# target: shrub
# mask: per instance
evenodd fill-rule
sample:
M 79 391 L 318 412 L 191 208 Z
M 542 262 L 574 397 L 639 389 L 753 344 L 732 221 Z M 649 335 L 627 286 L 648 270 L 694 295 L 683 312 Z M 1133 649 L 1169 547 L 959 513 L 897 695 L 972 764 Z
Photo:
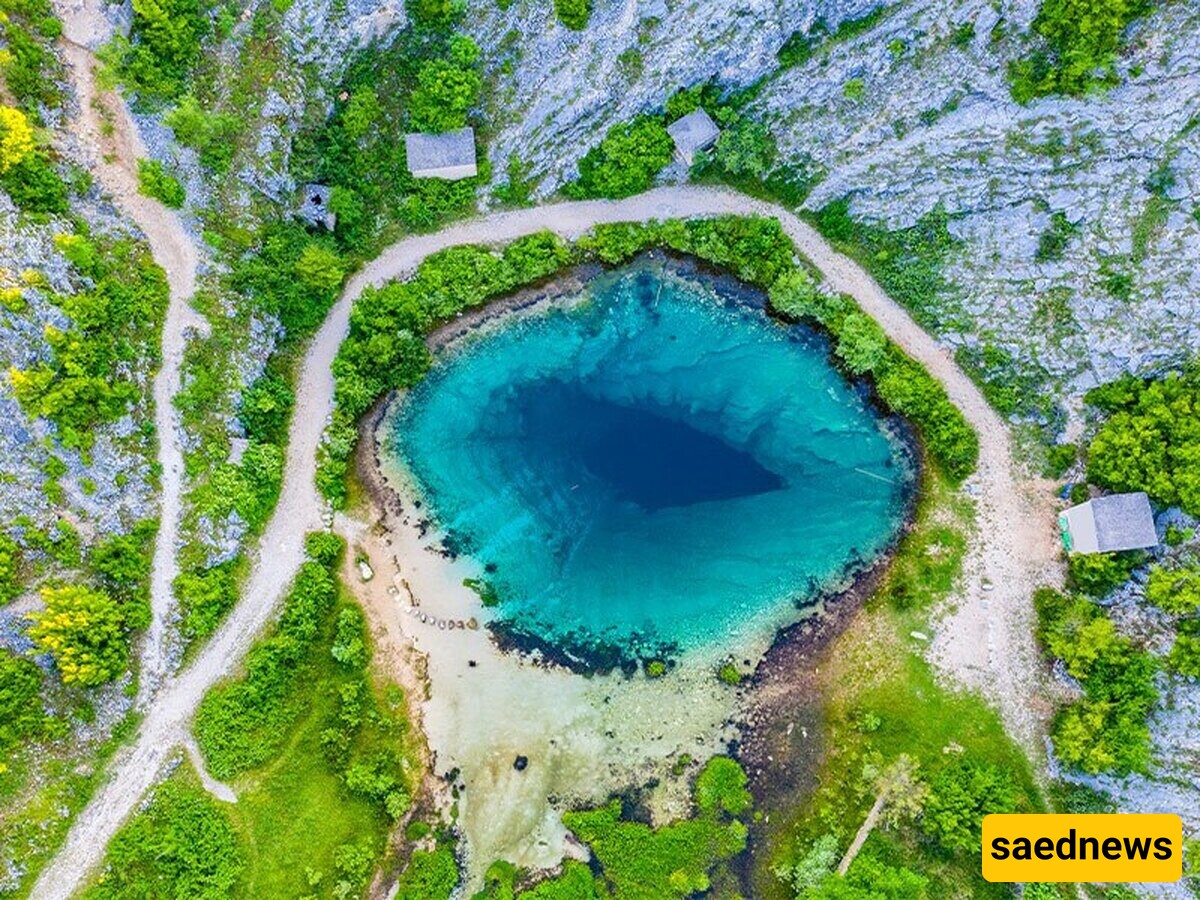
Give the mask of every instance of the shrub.
M 1069 558 L 1068 568 L 1071 585 L 1076 589 L 1094 597 L 1102 597 L 1128 580 L 1133 569 L 1143 558 L 1143 554 L 1132 552 L 1113 553 L 1074 554 Z
M 289 381 L 277 372 L 268 371 L 249 386 L 242 394 L 238 407 L 238 418 L 249 439 L 257 442 L 282 444 L 286 437 L 286 431 L 294 401 L 294 395 Z
M 116 38 L 104 56 L 114 65 L 121 80 L 142 99 L 155 103 L 175 98 L 182 93 L 191 68 L 199 59 L 201 42 L 211 29 L 211 21 L 197 0 L 133 0 L 133 19 L 129 39 Z
M 34 151 L 33 131 L 26 116 L 21 110 L 8 106 L 0 106 L 0 174 L 5 173 L 21 162 Z
M 1168 656 L 1167 662 L 1170 669 L 1183 676 L 1193 678 L 1200 678 L 1200 631 L 1193 620 L 1187 623 L 1182 623 L 1174 644 Z
M 140 193 L 159 200 L 168 207 L 178 209 L 182 207 L 186 199 L 185 190 L 177 178 L 167 172 L 160 161 L 151 159 L 138 159 L 137 164 L 137 173 Z
M 752 799 L 747 787 L 747 775 L 740 765 L 733 759 L 723 756 L 715 756 L 706 763 L 697 777 L 694 789 L 695 802 L 701 813 L 711 815 L 723 813 L 740 817 L 750 809 Z
M 466 125 L 468 111 L 478 103 L 483 82 L 476 68 L 479 51 L 477 46 L 468 38 L 460 36 L 452 47 L 452 57 L 448 59 L 430 59 L 423 63 L 417 77 L 418 87 L 413 92 L 409 101 L 410 124 L 415 131 L 441 132 L 459 129 Z
M 1174 615 L 1187 615 L 1200 611 L 1200 567 L 1193 566 L 1171 569 L 1156 565 L 1151 568 L 1144 594 L 1149 601 L 1165 611 Z
M 124 670 L 128 653 L 126 615 L 120 604 L 103 592 L 80 586 L 42 587 L 41 594 L 45 609 L 29 616 L 33 623 L 28 633 L 39 649 L 52 655 L 65 683 L 89 687 L 112 680 Z
M 20 209 L 28 213 L 65 214 L 68 210 L 68 187 L 58 175 L 44 152 L 34 150 L 0 174 L 0 184 Z
M 590 0 L 554 0 L 554 7 L 557 18 L 566 28 L 577 31 L 585 30 L 590 13 Z
M 8 534 L 0 533 L 0 606 L 6 604 L 20 594 L 22 588 L 20 573 L 22 559 L 20 546 Z
M 964 755 L 938 768 L 931 776 L 922 819 L 922 829 L 946 850 L 980 853 L 982 819 L 986 814 L 1015 812 L 1015 801 L 1012 785 L 1002 770 L 968 755 Z
M 452 851 L 446 848 L 439 848 L 433 851 L 417 850 L 412 853 L 408 864 L 397 880 L 396 890 L 393 896 L 398 900 L 448 900 L 459 881 L 457 865 Z
M 579 179 L 565 187 L 567 195 L 578 198 L 623 198 L 643 191 L 650 187 L 658 173 L 671 161 L 673 144 L 660 117 L 642 115 L 629 122 L 612 126 L 599 145 L 588 151 L 579 162 Z
M 85 900 L 141 900 L 148 897 L 190 897 L 201 898 L 230 896 L 244 863 L 235 832 L 222 808 L 198 786 L 168 781 L 155 789 L 150 805 L 121 828 L 110 844 L 105 869 L 98 881 L 84 893 Z
M 1013 98 L 1023 103 L 1038 97 L 1056 93 L 1078 96 L 1095 87 L 1115 84 L 1114 60 L 1120 47 L 1122 33 L 1133 20 L 1146 13 L 1150 7 L 1148 0 L 1043 0 L 1032 28 L 1044 42 L 1030 56 L 1013 62 L 1010 66 L 1009 74 Z
M 234 560 L 211 567 L 197 569 L 180 573 L 173 582 L 173 590 L 183 612 L 183 631 L 191 637 L 204 637 L 213 633 L 225 615 L 237 601 L 237 583 Z
M 7 755 L 10 750 L 21 742 L 40 736 L 47 720 L 40 693 L 42 679 L 41 670 L 30 660 L 16 655 L 4 648 L 0 648 L 0 753 Z
M 844 317 L 838 329 L 835 353 L 850 372 L 856 374 L 862 374 L 874 371 L 882 362 L 888 343 L 887 338 L 881 327 L 872 319 L 862 313 L 854 312 Z
M 196 150 L 203 164 L 219 175 L 227 171 L 237 147 L 236 139 L 241 125 L 240 119 L 234 115 L 204 109 L 193 95 L 185 95 L 173 110 L 164 117 L 164 121 L 174 132 L 180 143 Z

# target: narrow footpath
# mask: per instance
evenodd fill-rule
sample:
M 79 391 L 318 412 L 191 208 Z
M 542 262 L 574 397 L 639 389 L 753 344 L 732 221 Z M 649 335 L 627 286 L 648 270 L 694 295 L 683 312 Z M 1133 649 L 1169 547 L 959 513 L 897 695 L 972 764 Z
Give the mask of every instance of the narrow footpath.
M 85 44 L 96 37 L 96 18 L 85 4 L 69 8 L 64 5 L 57 10 L 65 28 L 59 44 L 80 109 L 69 124 L 84 149 L 95 156 L 90 168 L 110 198 L 144 233 L 154 261 L 166 272 L 170 296 L 161 338 L 161 366 L 152 384 L 160 475 L 160 514 L 152 561 L 150 602 L 152 618 L 142 641 L 138 705 L 145 706 L 168 672 L 170 621 L 174 611 L 172 584 L 177 573 L 176 550 L 180 523 L 184 474 L 180 426 L 172 401 L 178 392 L 186 332 L 190 328 L 202 330 L 207 323 L 189 306 L 195 287 L 199 252 L 177 214 L 157 200 L 138 193 L 137 160 L 148 156 L 124 102 L 117 93 L 100 91 L 96 82 L 97 60 Z
M 979 507 L 978 533 L 968 565 L 968 579 L 954 613 L 939 632 L 933 656 L 947 674 L 979 689 L 1000 710 L 1007 726 L 1027 747 L 1035 747 L 1039 726 L 1026 701 L 1037 692 L 1040 669 L 1033 641 L 1031 591 L 1053 567 L 1053 542 L 1045 538 L 1053 520 L 1046 503 L 1025 489 L 1015 472 L 1008 430 L 977 389 L 941 347 L 853 261 L 837 253 L 814 229 L 783 209 L 726 189 L 687 186 L 659 188 L 621 201 L 568 202 L 489 215 L 395 243 L 353 277 L 311 343 L 300 368 L 279 501 L 263 533 L 240 600 L 219 629 L 186 669 L 165 679 L 149 704 L 135 741 L 112 762 L 108 778 L 76 820 L 61 851 L 41 875 L 32 896 L 54 900 L 67 899 L 101 862 L 107 843 L 159 777 L 165 763 L 188 738 L 191 716 L 210 686 L 235 671 L 252 642 L 275 615 L 286 588 L 302 562 L 304 533 L 321 528 L 323 505 L 314 483 L 317 447 L 334 403 L 331 364 L 347 331 L 351 305 L 365 288 L 406 274 L 430 253 L 464 243 L 503 243 L 545 228 L 572 239 L 601 223 L 733 214 L 774 216 L 833 289 L 852 295 L 897 343 L 934 373 L 981 436 L 980 469 L 971 482 Z M 180 290 L 190 290 L 195 256 L 187 241 L 174 248 L 165 240 L 157 248 L 178 254 L 173 263 Z M 164 521 L 169 504 L 178 511 L 180 476 L 164 465 Z M 85 90 L 92 90 L 91 77 L 75 74 Z M 160 566 L 156 553 L 155 578 L 173 570 Z M 179 452 L 175 439 L 161 442 Z M 159 408 L 170 410 L 169 393 Z M 90 58 L 75 55 L 86 67 Z

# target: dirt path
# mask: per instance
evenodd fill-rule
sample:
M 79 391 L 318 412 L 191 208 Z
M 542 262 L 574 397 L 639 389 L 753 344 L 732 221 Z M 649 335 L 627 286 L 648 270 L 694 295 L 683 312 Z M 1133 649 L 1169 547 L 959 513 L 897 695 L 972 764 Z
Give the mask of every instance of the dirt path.
M 151 621 L 142 642 L 138 703 L 144 707 L 168 671 L 170 620 L 173 610 L 172 583 L 177 573 L 176 548 L 181 512 L 183 461 L 178 420 L 172 402 L 180 387 L 180 372 L 187 328 L 201 328 L 206 324 L 188 305 L 195 290 L 198 254 L 178 215 L 157 201 L 137 192 L 136 160 L 147 155 L 125 105 L 117 94 L 98 90 L 95 76 L 96 60 L 85 44 L 96 36 L 96 15 L 88 6 L 63 7 L 58 10 L 65 29 L 59 45 L 80 107 L 70 125 L 85 150 L 96 153 L 90 168 L 115 204 L 125 212 L 145 235 L 155 261 L 166 272 L 170 293 L 161 339 L 162 362 L 153 384 L 160 481 L 160 520 L 153 553 L 151 580 Z
M 363 289 L 407 273 L 431 252 L 462 243 L 500 243 L 546 228 L 573 239 L 599 223 L 725 214 L 763 214 L 777 217 L 800 251 L 822 271 L 831 287 L 849 294 L 903 347 L 938 378 L 981 436 L 980 473 L 972 479 L 979 497 L 979 538 L 974 542 L 967 583 L 958 609 L 940 629 L 934 657 L 947 673 L 978 688 L 999 708 L 1007 725 L 1028 746 L 1036 746 L 1037 718 L 1025 707 L 1039 686 L 1031 626 L 1030 590 L 1051 569 L 1054 554 L 1048 506 L 1025 492 L 1015 473 L 1007 428 L 947 353 L 855 263 L 834 251 L 815 230 L 782 209 L 725 189 L 688 186 L 656 189 L 621 201 L 566 202 L 533 209 L 497 213 L 395 243 L 355 275 L 315 336 L 300 367 L 280 498 L 266 527 L 241 600 L 191 665 L 175 677 L 168 677 L 148 710 L 135 742 L 111 766 L 109 779 L 78 817 L 60 854 L 44 871 L 33 892 L 38 898 L 66 898 L 101 861 L 108 840 L 156 780 L 163 764 L 186 735 L 191 715 L 210 686 L 234 670 L 257 634 L 273 618 L 284 590 L 302 562 L 304 532 L 321 528 L 322 503 L 314 484 L 317 447 L 334 402 L 331 365 L 347 329 L 351 305 Z

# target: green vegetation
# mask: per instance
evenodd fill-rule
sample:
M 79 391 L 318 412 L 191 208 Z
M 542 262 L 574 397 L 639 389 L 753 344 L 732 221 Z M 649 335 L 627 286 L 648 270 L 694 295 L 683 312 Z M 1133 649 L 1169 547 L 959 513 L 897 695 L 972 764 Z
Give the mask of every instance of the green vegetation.
M 1051 217 L 1050 226 L 1041 234 L 1035 257 L 1037 261 L 1057 261 L 1063 258 L 1065 250 L 1071 239 L 1079 233 L 1079 226 L 1070 222 L 1063 212 L 1054 212 Z
M 1101 598 L 1128 580 L 1133 569 L 1142 562 L 1144 555 L 1138 552 L 1125 552 L 1123 553 L 1100 553 L 1071 555 L 1068 563 L 1069 579 L 1072 588 L 1092 597 Z
M 19 742 L 39 738 L 47 726 L 47 717 L 40 694 L 42 682 L 41 670 L 30 660 L 16 655 L 4 649 L 0 649 L 0 755 L 6 756 Z
M 1167 567 L 1156 565 L 1151 568 L 1145 588 L 1145 595 L 1147 600 L 1172 615 L 1187 615 L 1200 611 L 1200 567 L 1196 566 Z
M 614 266 L 654 247 L 666 247 L 728 269 L 747 282 L 768 289 L 772 307 L 783 317 L 813 320 L 836 337 L 835 352 L 852 373 L 871 375 L 883 404 L 916 423 L 929 456 L 952 477 L 959 480 L 973 470 L 978 454 L 978 438 L 938 383 L 922 367 L 885 339 L 877 325 L 855 310 L 849 298 L 822 295 L 805 270 L 795 267 L 793 246 L 774 219 L 723 217 L 714 219 L 638 224 L 601 225 L 570 248 L 548 232 L 516 240 L 500 253 L 476 246 L 453 247 L 427 257 L 411 280 L 364 291 L 351 312 L 350 331 L 334 363 L 336 409 L 321 450 L 318 484 L 323 494 L 339 506 L 346 501 L 346 471 L 357 437 L 355 423 L 377 397 L 389 390 L 413 386 L 432 363 L 422 335 L 462 311 L 554 273 L 571 262 L 593 260 Z
M 611 127 L 600 144 L 588 151 L 579 162 L 579 179 L 565 187 L 565 194 L 575 198 L 594 198 L 598 197 L 619 198 L 630 196 L 648 189 L 659 172 L 671 161 L 673 144 L 661 116 L 642 115 L 627 123 L 619 124 Z
M 117 36 L 103 50 L 101 58 L 126 88 L 137 96 L 140 102 L 150 107 L 156 107 L 183 94 L 191 69 L 199 59 L 202 41 L 211 30 L 212 21 L 199 0 L 137 0 L 133 4 L 133 20 L 129 38 Z
M 753 896 L 767 898 L 864 898 L 1011 897 L 1011 887 L 986 883 L 980 876 L 978 830 L 982 813 L 1007 811 L 1039 812 L 1044 810 L 1026 757 L 1005 733 L 1000 720 L 978 697 L 941 688 L 911 635 L 926 628 L 929 614 L 959 579 L 972 512 L 970 500 L 953 490 L 943 475 L 927 468 L 913 528 L 901 539 L 892 568 L 857 620 L 837 638 L 820 669 L 824 756 L 815 775 L 815 790 L 794 807 L 782 799 L 757 838 Z M 882 814 L 845 877 L 833 871 L 879 795 L 886 795 Z
M 1051 731 L 1056 754 L 1065 764 L 1088 773 L 1111 772 L 1121 774 L 1147 769 L 1151 748 L 1145 719 L 1159 698 L 1153 682 L 1157 662 L 1152 655 L 1136 649 L 1130 640 L 1118 634 L 1101 609 L 1085 598 L 1042 588 L 1035 593 L 1035 605 L 1038 615 L 1038 638 L 1049 655 L 1061 658 L 1070 674 L 1079 681 L 1085 695 L 1058 712 Z
M 33 622 L 27 633 L 40 650 L 52 654 L 64 683 L 93 686 L 112 680 L 125 671 L 128 655 L 128 632 L 133 628 L 144 626 L 147 610 L 144 606 L 127 606 L 120 604 L 106 593 L 81 586 L 42 587 L 41 594 L 45 609 L 29 615 Z
M 1110 87 L 1118 82 L 1115 65 L 1126 27 L 1151 9 L 1150 0 L 1043 0 L 1032 25 L 1038 43 L 1031 55 L 1010 63 L 1009 74 L 1013 98 L 1021 103 L 1052 94 L 1079 96 L 1089 91 Z
M 344 551 L 339 539 L 327 534 L 314 534 L 306 540 L 307 559 L 294 582 L 275 630 L 252 647 L 243 676 L 212 688 L 197 713 L 196 735 L 208 767 L 216 776 L 233 780 L 240 798 L 229 814 L 245 863 L 232 896 L 348 896 L 360 893 L 378 864 L 393 824 L 407 814 L 420 768 L 406 716 L 403 694 L 397 688 L 377 686 L 369 674 L 370 646 L 360 609 L 339 599 L 336 573 Z
M 140 900 L 152 897 L 227 897 L 244 864 L 228 814 L 192 777 L 170 779 L 156 789 L 148 806 L 123 827 L 109 845 L 105 868 L 94 884 L 82 895 L 88 900 Z
M 88 239 L 79 235 L 59 235 L 56 246 L 70 260 L 80 278 L 88 279 L 92 287 L 71 295 L 51 295 L 51 299 L 73 323 L 66 332 L 47 325 L 45 335 L 52 352 L 51 357 L 26 369 L 10 368 L 8 375 L 13 391 L 27 416 L 47 418 L 58 426 L 60 440 L 65 447 L 88 449 L 94 439 L 93 429 L 100 424 L 114 421 L 129 412 L 131 405 L 144 400 L 143 391 L 134 379 L 135 364 L 157 363 L 158 329 L 166 307 L 167 287 L 162 271 L 155 265 L 144 247 L 127 239 Z
M 1050 432 L 1055 429 L 1060 416 L 1052 396 L 1044 389 L 1050 374 L 1037 363 L 1017 360 L 1010 351 L 990 343 L 960 347 L 956 354 L 956 360 L 979 386 L 989 404 L 1004 416 L 1046 423 Z
M 1146 491 L 1155 502 L 1163 506 L 1178 505 L 1193 514 L 1200 514 L 1200 411 L 1200 374 L 1193 370 L 1181 375 L 1171 375 L 1159 380 L 1143 380 L 1129 376 L 1094 389 L 1086 395 L 1086 401 L 1107 416 L 1087 449 L 1087 473 L 1090 481 L 1115 491 Z
M 850 214 L 848 196 L 820 208 L 815 217 L 815 225 L 835 246 L 861 263 L 890 295 L 905 306 L 922 326 L 936 333 L 952 325 L 949 300 L 950 288 L 942 274 L 942 265 L 957 243 L 948 230 L 949 217 L 939 208 L 925 215 L 912 227 L 895 231 L 854 219 Z
M 453 851 L 446 846 L 433 850 L 416 850 L 397 882 L 396 900 L 448 900 L 458 882 L 458 869 Z
M 172 175 L 166 171 L 161 162 L 149 159 L 138 159 L 137 164 L 137 173 L 140 193 L 159 200 L 169 208 L 180 209 L 187 198 L 182 184 Z
M 718 680 L 725 684 L 732 686 L 737 686 L 741 684 L 742 680 L 742 676 L 736 665 L 731 661 L 726 661 L 718 668 L 717 675 Z
M 8 534 L 0 531 L 0 606 L 7 604 L 21 593 L 22 589 L 21 569 L 22 565 L 22 555 L 20 545 Z
M 590 0 L 554 0 L 554 7 L 557 18 L 566 28 L 577 31 L 585 30 L 591 10 Z
M 7 91 L 22 110 L 36 121 L 40 122 L 41 106 L 54 110 L 62 105 L 61 70 L 53 50 L 53 42 L 61 33 L 62 25 L 55 16 L 50 0 L 1 0 L 0 5 L 0 35 L 3 39 L 4 49 L 0 51 L 0 73 Z M 0 112 L 0 123 L 4 123 L 4 114 Z M 0 133 L 5 127 L 0 124 Z

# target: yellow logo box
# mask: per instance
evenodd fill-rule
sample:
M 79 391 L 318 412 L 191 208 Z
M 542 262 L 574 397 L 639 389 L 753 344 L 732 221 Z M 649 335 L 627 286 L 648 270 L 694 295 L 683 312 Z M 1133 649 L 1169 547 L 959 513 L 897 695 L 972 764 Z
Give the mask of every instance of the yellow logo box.
M 990 882 L 1171 882 L 1182 878 L 1182 821 L 1177 814 L 994 814 L 984 817 L 982 832 L 982 876 Z

